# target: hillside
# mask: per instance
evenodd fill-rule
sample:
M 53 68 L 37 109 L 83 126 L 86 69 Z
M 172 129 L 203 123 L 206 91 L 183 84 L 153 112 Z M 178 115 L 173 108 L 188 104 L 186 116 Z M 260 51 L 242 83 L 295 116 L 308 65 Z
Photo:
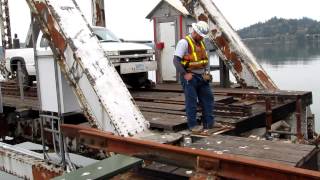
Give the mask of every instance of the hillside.
M 264 23 L 260 22 L 245 28 L 238 30 L 239 35 L 244 39 L 251 38 L 279 38 L 283 37 L 288 38 L 303 38 L 308 37 L 315 34 L 320 34 L 320 22 L 314 20 L 309 18 L 295 19 L 286 19 L 274 17 Z

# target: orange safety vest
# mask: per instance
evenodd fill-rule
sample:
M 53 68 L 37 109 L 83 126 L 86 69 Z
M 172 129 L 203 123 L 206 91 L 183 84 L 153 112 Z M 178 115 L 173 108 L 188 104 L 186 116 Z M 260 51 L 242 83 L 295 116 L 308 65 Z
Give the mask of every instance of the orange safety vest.
M 190 36 L 186 36 L 186 39 L 188 43 L 188 46 L 189 54 L 183 56 L 181 63 L 187 70 L 200 69 L 201 69 L 207 66 L 208 62 L 208 55 L 205 48 L 204 42 L 202 41 L 198 44 L 194 43 L 194 42 Z

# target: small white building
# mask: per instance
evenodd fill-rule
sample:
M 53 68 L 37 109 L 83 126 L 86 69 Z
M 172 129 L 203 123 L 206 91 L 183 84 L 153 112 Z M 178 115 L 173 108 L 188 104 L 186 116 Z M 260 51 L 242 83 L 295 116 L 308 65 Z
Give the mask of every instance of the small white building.
M 155 56 L 157 63 L 158 69 L 156 73 L 156 83 L 171 82 L 178 82 L 179 78 L 175 68 L 173 64 L 173 57 L 175 49 L 177 42 L 191 32 L 192 28 L 192 23 L 196 22 L 196 19 L 191 16 L 186 8 L 182 4 L 180 0 L 161 0 L 152 10 L 147 16 L 146 18 L 152 20 L 154 25 L 154 30 Z M 212 44 L 205 40 L 207 50 L 209 54 L 210 61 L 211 67 L 211 71 L 221 71 L 215 74 L 220 77 L 216 80 L 220 79 L 220 85 L 223 87 L 229 87 L 229 72 L 228 68 L 224 65 L 223 61 L 218 59 L 216 52 L 216 48 Z
M 180 0 L 162 0 L 157 4 L 147 16 L 146 18 L 152 20 L 154 24 L 154 38 L 156 53 L 156 59 L 158 67 L 157 74 L 156 73 L 157 80 L 156 78 L 157 83 L 166 82 L 177 82 L 178 78 L 175 67 L 172 62 L 176 44 L 181 39 L 185 37 L 185 35 L 189 33 L 191 29 L 191 25 L 195 20 L 189 13 L 185 7 L 182 4 Z

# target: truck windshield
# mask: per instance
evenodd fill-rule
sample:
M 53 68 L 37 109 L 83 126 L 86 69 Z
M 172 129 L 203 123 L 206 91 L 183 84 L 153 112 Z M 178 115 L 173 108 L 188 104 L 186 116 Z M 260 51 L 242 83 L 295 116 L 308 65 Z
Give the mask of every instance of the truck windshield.
M 109 30 L 105 28 L 93 28 L 94 33 L 100 41 L 105 42 L 120 42 L 120 40 Z

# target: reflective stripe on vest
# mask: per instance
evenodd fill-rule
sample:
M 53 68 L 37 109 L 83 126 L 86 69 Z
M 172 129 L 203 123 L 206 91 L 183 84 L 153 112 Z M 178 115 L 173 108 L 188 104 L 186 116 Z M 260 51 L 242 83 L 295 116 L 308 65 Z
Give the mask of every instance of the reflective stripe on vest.
M 205 67 L 208 63 L 208 55 L 205 49 L 205 46 L 202 40 L 200 44 L 201 46 L 201 51 L 196 52 L 196 46 L 194 42 L 191 38 L 190 36 L 186 36 L 186 40 L 187 40 L 189 47 L 190 45 L 191 52 L 183 57 L 181 64 L 185 66 L 184 67 L 191 70 L 192 69 L 200 69 Z M 202 56 L 202 57 L 199 56 L 203 55 Z M 203 57 L 204 56 L 206 57 Z

